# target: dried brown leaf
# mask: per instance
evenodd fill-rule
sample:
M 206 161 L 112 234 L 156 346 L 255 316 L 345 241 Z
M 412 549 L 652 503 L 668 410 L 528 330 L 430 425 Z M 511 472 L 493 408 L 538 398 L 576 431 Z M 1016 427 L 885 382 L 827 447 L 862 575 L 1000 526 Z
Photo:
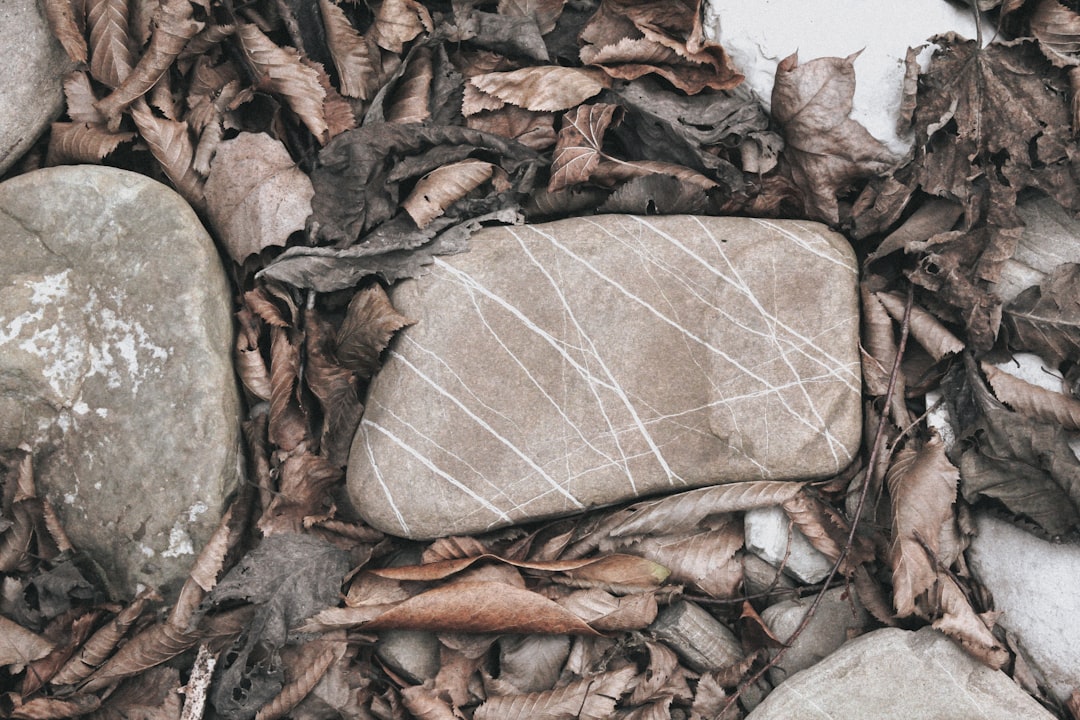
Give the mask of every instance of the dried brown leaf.
M 91 84 L 90 77 L 86 71 L 75 70 L 64 78 L 64 92 L 66 103 L 66 112 L 74 123 L 104 124 L 106 118 L 94 107 L 98 99 Z
M 622 632 L 642 630 L 650 625 L 659 613 L 655 593 L 649 592 L 618 596 L 598 588 L 592 588 L 571 593 L 563 597 L 556 598 L 556 602 L 585 621 L 594 629 L 601 632 Z
M 62 685 L 75 684 L 92 674 L 108 657 L 115 649 L 128 630 L 142 614 L 147 602 L 162 599 L 153 590 L 144 590 L 137 595 L 134 600 L 109 622 L 92 635 L 66 665 L 59 670 L 52 680 L 52 685 Z
M 90 64 L 91 75 L 98 81 L 111 88 L 116 88 L 127 78 L 135 64 L 131 47 L 132 41 L 128 32 L 129 0 L 99 0 L 87 4 L 87 21 L 89 32 Z
M 88 48 L 81 26 L 85 21 L 85 17 L 82 12 L 84 3 L 79 2 L 78 7 L 80 14 L 76 17 L 76 6 L 73 0 L 44 0 L 43 4 L 45 13 L 51 32 L 57 39 L 71 60 L 78 64 L 86 63 L 88 56 Z
M 575 681 L 564 687 L 543 692 L 515 695 L 507 695 L 491 698 L 478 707 L 474 715 L 474 720 L 523 720 L 537 718 L 574 718 L 582 720 L 605 720 L 613 716 L 616 703 L 629 689 L 636 673 L 633 667 L 624 668 Z
M 854 55 L 844 58 L 819 58 L 799 66 L 796 55 L 790 55 L 778 64 L 772 98 L 772 115 L 783 129 L 786 144 L 785 153 L 795 183 L 803 191 L 807 210 L 812 218 L 835 224 L 839 221 L 837 195 L 856 182 L 887 171 L 900 160 L 850 116 L 855 85 Z
M 424 228 L 436 218 L 442 215 L 449 206 L 463 198 L 492 177 L 495 166 L 491 163 L 480 160 L 469 159 L 443 166 L 429 173 L 419 180 L 411 193 L 400 205 L 410 216 L 419 228 Z
M 379 369 L 379 357 L 397 331 L 416 322 L 404 316 L 394 309 L 387 294 L 380 285 L 375 284 L 357 292 L 350 302 L 336 340 L 335 355 L 342 366 L 354 371 L 362 378 L 370 378 Z
M 193 9 L 189 0 L 163 0 L 154 13 L 153 23 L 154 27 L 149 46 L 140 58 L 137 64 L 111 94 L 97 103 L 98 110 L 108 118 L 111 129 L 116 129 L 121 111 L 152 88 L 173 63 L 190 39 L 204 26 L 193 19 Z
M 980 367 L 998 399 L 1015 411 L 1045 422 L 1058 424 L 1066 430 L 1080 430 L 1080 401 L 1072 397 L 1037 386 L 985 362 L 981 362 Z
M 845 520 L 832 508 L 822 501 L 803 491 L 782 504 L 784 512 L 817 550 L 833 561 L 838 559 L 847 541 L 849 528 Z M 840 571 L 849 576 L 855 567 L 873 555 L 857 542 L 847 555 Z
M 427 9 L 420 3 L 415 0 L 384 0 L 377 9 L 375 20 L 370 31 L 373 39 L 378 46 L 393 53 L 401 53 L 405 43 L 410 42 L 426 30 L 430 32 L 434 29 L 432 19 Z
M 1010 655 L 1007 649 L 999 643 L 982 617 L 976 614 L 967 598 L 952 578 L 945 576 L 940 591 L 941 616 L 933 621 L 933 627 L 956 639 L 969 652 L 991 668 L 1000 669 L 1009 661 Z
M 1066 263 L 1055 268 L 1039 286 L 1026 289 L 1005 308 L 1006 327 L 1009 333 L 1009 343 L 1012 348 L 1034 352 L 1057 364 L 1065 361 L 1080 362 L 1080 279 L 1080 264 Z
M 965 348 L 964 344 L 957 338 L 934 316 L 916 305 L 912 305 L 908 321 L 911 334 L 928 353 L 936 360 L 940 360 L 949 355 L 962 352 Z M 875 293 L 874 296 L 897 322 L 903 322 L 906 303 L 905 299 L 897 294 L 885 293 Z
M 349 449 L 363 410 L 359 395 L 358 379 L 353 371 L 341 365 L 334 354 L 334 337 L 333 328 L 312 310 L 306 313 L 307 347 L 307 362 L 303 373 L 307 384 L 322 406 L 322 430 L 320 440 L 320 455 L 333 466 L 345 467 L 348 457 Z
M 255 716 L 255 720 L 277 720 L 284 717 L 298 705 L 314 688 L 324 676 L 332 664 L 343 656 L 346 648 L 344 641 L 319 639 L 308 642 L 297 648 L 287 648 L 282 657 L 285 673 L 285 684 L 277 696 L 261 708 Z
M 220 143 L 205 184 L 206 210 L 217 235 L 235 262 L 241 265 L 248 256 L 273 246 L 284 246 L 292 233 L 302 230 L 311 211 L 311 199 L 314 193 L 309 177 L 296 166 L 282 142 L 265 133 L 240 133 L 236 138 Z
M 24 720 L 61 720 L 88 714 L 98 709 L 101 705 L 101 699 L 95 695 L 77 693 L 64 698 L 50 697 L 37 697 L 26 701 L 14 692 L 0 698 L 0 705 L 6 717 Z
M 398 81 L 389 105 L 386 110 L 385 117 L 388 122 L 405 123 L 420 123 L 432 117 L 429 100 L 434 74 L 431 49 L 427 47 L 418 47 L 415 51 L 410 53 L 403 73 Z
M 80 123 L 55 122 L 51 126 L 46 161 L 46 165 L 50 166 L 68 164 L 98 163 L 123 143 L 132 141 L 135 137 L 135 132 L 113 132 L 103 125 Z
M 556 66 L 534 66 L 506 72 L 494 72 L 471 77 L 468 82 L 476 88 L 507 103 L 533 111 L 544 112 L 564 111 L 578 105 L 597 94 L 610 84 L 600 75 L 585 69 Z
M 271 330 L 271 392 L 269 422 L 269 435 L 272 442 L 285 452 L 290 452 L 297 448 L 308 436 L 307 417 L 297 399 L 300 362 L 300 347 L 290 339 L 288 331 L 274 326 Z
M 457 714 L 448 700 L 444 699 L 443 694 L 439 692 L 428 684 L 402 688 L 401 695 L 403 705 L 416 720 L 460 720 L 461 715 Z
M 886 478 L 892 501 L 893 515 L 893 536 L 889 551 L 889 561 L 893 571 L 894 601 L 898 616 L 905 617 L 916 613 L 921 606 L 924 614 L 935 615 L 937 608 L 929 608 L 920 599 L 924 594 L 933 592 L 946 579 L 937 564 L 941 560 L 937 556 L 943 526 L 954 521 L 953 504 L 956 499 L 959 470 L 947 459 L 942 441 L 936 436 L 921 447 L 908 446 L 897 452 Z
M 320 143 L 325 143 L 329 138 L 329 131 L 324 113 L 323 104 L 326 94 L 319 80 L 318 72 L 304 64 L 294 48 L 277 46 L 256 25 L 244 23 L 238 26 L 236 33 L 242 48 L 256 76 L 258 87 L 283 96 L 291 108 Z
M 547 188 L 548 192 L 554 192 L 576 184 L 586 182 L 599 164 L 602 156 L 601 150 L 604 133 L 616 117 L 617 105 L 598 103 L 591 105 L 583 105 L 563 116 L 563 124 L 553 156 L 550 173 L 551 177 Z
M 563 9 L 566 0 L 499 0 L 498 7 L 498 13 L 507 16 L 530 17 L 534 20 L 541 34 L 547 34 L 554 29 Z
M 379 50 L 370 36 L 361 35 L 352 25 L 341 8 L 329 0 L 319 0 L 319 5 L 327 37 L 327 44 L 339 76 L 341 93 L 346 96 L 366 100 L 374 94 L 378 71 L 373 58 L 378 58 Z
M 14 621 L 0 614 L 0 666 L 15 666 L 16 669 L 48 655 L 55 645 L 45 638 L 23 627 Z
M 298 313 L 295 307 L 291 302 L 291 298 L 285 297 L 290 300 L 287 305 L 290 312 L 288 318 L 274 302 L 271 295 L 281 300 L 281 293 L 271 293 L 266 286 L 259 286 L 254 289 L 244 293 L 243 299 L 245 304 L 255 315 L 269 326 L 279 328 L 291 328 Z
M 421 557 L 421 563 L 425 564 L 445 560 L 452 560 L 489 554 L 490 550 L 477 538 L 470 536 L 452 536 L 454 537 L 440 538 L 435 540 L 425 549 Z
M 285 533 L 299 533 L 303 531 L 305 519 L 310 516 L 322 516 L 330 505 L 329 490 L 344 476 L 340 466 L 332 464 L 322 457 L 309 454 L 289 456 L 282 465 L 279 491 L 258 521 L 258 526 L 265 537 Z
M 718 529 L 687 535 L 672 534 L 638 539 L 631 545 L 621 548 L 625 552 L 641 555 L 671 570 L 670 581 L 686 585 L 713 597 L 728 598 L 737 595 L 743 579 L 743 564 L 736 554 L 744 545 L 743 529 L 740 522 L 727 522 Z
M 546 113 L 534 113 L 512 105 L 508 105 L 499 109 L 488 111 L 480 111 L 466 117 L 466 124 L 469 128 L 516 140 L 526 146 L 538 151 L 543 151 L 555 144 L 554 115 Z
M 196 208 L 201 208 L 205 200 L 203 182 L 193 168 L 194 152 L 186 123 L 156 117 L 145 102 L 141 98 L 131 106 L 131 115 L 142 137 L 149 147 L 151 152 L 179 193 Z
M 167 661 L 179 655 L 195 645 L 203 634 L 198 631 L 183 631 L 168 622 L 154 624 L 141 632 L 119 648 L 119 650 L 93 673 L 82 688 L 88 692 L 95 692 Z

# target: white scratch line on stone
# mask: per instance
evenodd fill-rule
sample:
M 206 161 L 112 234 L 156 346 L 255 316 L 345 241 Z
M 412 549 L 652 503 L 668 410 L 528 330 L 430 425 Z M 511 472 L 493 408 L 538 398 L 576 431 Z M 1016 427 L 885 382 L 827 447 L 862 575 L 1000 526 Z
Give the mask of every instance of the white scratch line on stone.
M 831 354 L 823 347 L 819 346 L 796 329 L 783 322 L 763 305 L 743 279 L 713 234 L 700 219 L 695 219 L 703 231 L 717 249 L 734 278 L 729 277 L 700 255 L 669 234 L 664 232 L 643 218 L 635 218 L 642 224 L 674 245 L 712 273 L 734 288 L 750 302 L 764 320 L 768 323 L 782 328 L 785 332 L 819 352 L 827 362 L 805 352 L 807 358 L 836 373 L 846 371 L 850 381 L 844 380 L 837 373 L 837 379 L 842 381 L 854 391 L 859 391 L 861 380 L 849 363 L 845 363 Z M 779 340 L 774 329 L 770 339 Z M 789 341 L 794 348 L 802 351 L 798 344 Z M 748 331 L 758 333 L 748 327 L 738 324 Z M 724 313 L 726 318 L 736 323 L 728 314 Z
M 567 299 L 556 281 L 537 259 L 514 229 L 510 227 L 509 232 L 517 239 L 521 247 L 535 265 L 547 278 L 564 309 L 566 316 L 570 319 L 578 333 L 588 344 L 592 354 L 611 383 L 618 397 L 622 402 L 665 474 L 670 485 L 677 480 L 685 483 L 685 480 L 672 471 L 666 459 L 645 425 L 641 420 L 636 409 L 621 384 L 611 371 L 593 342 L 579 322 Z M 628 474 L 634 494 L 638 493 L 635 480 Z M 625 456 L 616 435 L 615 439 L 621 455 Z
M 762 226 L 772 230 L 784 236 L 800 247 L 811 253 L 820 257 L 833 264 L 840 266 L 853 275 L 857 275 L 857 269 L 850 264 L 842 259 L 837 257 L 837 253 L 823 253 L 798 235 L 774 223 L 767 220 L 754 218 L 754 222 Z M 824 245 L 828 246 L 828 242 L 818 235 Z
M 409 527 L 403 515 L 400 511 L 392 494 L 383 477 L 376 460 L 370 442 L 370 435 L 365 433 L 364 440 L 368 457 L 375 474 L 377 482 L 382 489 L 388 503 L 405 535 L 409 535 Z M 375 428 L 375 425 L 365 418 L 361 423 Z
M 564 488 L 531 458 L 508 439 L 503 436 L 488 423 L 422 371 L 414 365 L 406 358 L 396 351 L 390 351 L 390 356 L 399 361 L 409 368 L 434 389 L 453 403 L 469 417 L 520 458 L 543 478 L 551 487 L 562 495 L 578 509 L 584 509 L 584 505 Z
M 501 520 L 508 523 L 512 522 L 512 518 L 489 501 L 438 467 L 426 456 L 399 438 L 387 429 L 378 424 L 365 419 L 362 423 L 382 433 L 398 446 L 413 456 L 433 472 L 467 495 Z
M 795 419 L 815 432 L 825 432 L 826 428 L 816 426 L 790 406 L 783 394 L 775 393 L 775 386 L 767 379 L 759 375 L 722 350 L 718 348 L 661 312 L 641 297 L 637 296 L 616 280 L 606 275 L 561 243 L 553 236 L 533 226 L 533 231 L 542 235 L 557 248 L 584 266 L 591 272 L 610 284 L 620 292 L 678 331 L 728 362 L 740 371 L 763 385 L 776 395 L 781 404 Z

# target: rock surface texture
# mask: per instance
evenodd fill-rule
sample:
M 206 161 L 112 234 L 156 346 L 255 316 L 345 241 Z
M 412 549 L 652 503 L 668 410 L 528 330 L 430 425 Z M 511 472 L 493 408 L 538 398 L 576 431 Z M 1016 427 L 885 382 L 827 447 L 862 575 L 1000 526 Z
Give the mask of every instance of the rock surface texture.
M 230 290 L 211 239 L 187 204 L 173 191 L 143 176 L 110 168 L 79 166 L 35 171 L 0 184 L 0 348 L 0 449 L 27 443 L 33 450 L 40 491 L 54 503 L 74 544 L 102 565 L 117 592 L 128 595 L 139 582 L 169 591 L 184 578 L 198 549 L 216 526 L 225 497 L 238 482 L 238 398 L 230 358 L 231 337 Z
M 1074 542 L 1057 544 L 1040 539 L 1002 519 L 979 513 L 976 518 L 978 532 L 967 553 L 973 574 L 993 595 L 995 609 L 1003 612 L 997 622 L 1014 635 L 1028 659 L 1043 675 L 1054 695 L 1064 703 L 1080 684 L 1080 626 L 1075 620 L 1080 613 L 1080 598 L 1076 591 L 1076 580 L 1080 575 L 1080 545 Z
M 6 171 L 33 143 L 63 108 L 63 76 L 74 67 L 60 45 L 52 36 L 38 0 L 4 0 L 0 5 L 0 36 L 3 40 L 3 51 L 0 55 L 0 173 Z
M 803 632 L 792 642 L 782 658 L 768 673 L 773 685 L 778 685 L 792 675 L 817 663 L 836 650 L 852 636 L 859 635 L 869 622 L 869 615 L 853 594 L 844 588 L 839 587 L 828 590 Z M 762 619 L 775 636 L 782 642 L 787 642 L 801 623 L 813 602 L 813 596 L 799 599 L 783 601 L 770 606 L 761 613 Z
M 1044 709 L 1003 672 L 990 669 L 968 655 L 957 645 L 933 628 L 925 628 L 917 632 L 888 628 L 869 633 L 847 643 L 820 663 L 793 676 L 778 686 L 745 720 L 862 720 L 960 720 L 1051 720 L 1055 717 Z
M 733 481 L 827 476 L 847 466 L 858 446 L 860 421 L 855 260 L 845 239 L 816 223 L 688 216 L 644 217 L 609 215 L 517 227 L 489 228 L 474 236 L 470 253 L 437 260 L 430 275 L 400 283 L 391 293 L 398 310 L 419 322 L 399 334 L 369 392 L 365 414 L 352 446 L 348 476 L 350 495 L 367 522 L 392 534 L 416 538 L 475 532 L 664 492 Z

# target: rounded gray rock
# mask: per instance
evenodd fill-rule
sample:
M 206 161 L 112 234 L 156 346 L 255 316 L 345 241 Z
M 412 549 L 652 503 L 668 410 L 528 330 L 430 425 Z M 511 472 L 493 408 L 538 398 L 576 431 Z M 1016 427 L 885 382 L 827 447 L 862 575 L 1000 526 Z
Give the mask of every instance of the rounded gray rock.
M 63 77 L 74 66 L 59 43 L 52 35 L 38 0 L 4 0 L 0 5 L 0 38 L 4 39 L 4 51 L 0 55 L 0 173 L 6 171 L 38 138 L 50 122 L 60 114 L 64 106 Z
M 183 581 L 198 550 L 218 524 L 225 500 L 239 480 L 239 399 L 230 357 L 232 330 L 230 289 L 214 244 L 194 212 L 177 193 L 144 176 L 112 168 L 79 166 L 40 170 L 0 183 L 0 296 L 0 450 L 26 443 L 33 451 L 39 493 L 53 502 L 74 545 L 102 567 L 116 595 L 131 594 L 139 583 L 170 592 Z

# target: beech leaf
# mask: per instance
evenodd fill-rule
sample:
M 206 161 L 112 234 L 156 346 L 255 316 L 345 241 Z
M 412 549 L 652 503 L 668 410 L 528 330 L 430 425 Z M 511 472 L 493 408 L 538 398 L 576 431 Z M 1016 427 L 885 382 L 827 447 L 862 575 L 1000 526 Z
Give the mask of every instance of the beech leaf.
M 791 55 L 778 64 L 772 98 L 772 115 L 783 129 L 786 146 L 785 152 L 796 184 L 804 192 L 807 210 L 815 218 L 835 225 L 839 220 L 837 195 L 857 181 L 885 172 L 900 160 L 860 124 L 849 117 L 852 110 L 855 85 L 854 55 L 844 58 L 821 58 L 799 65 L 797 55 Z
M 671 570 L 670 581 L 686 585 L 715 598 L 727 598 L 736 596 L 741 585 L 743 576 L 743 564 L 735 555 L 744 545 L 744 533 L 740 522 L 729 521 L 717 529 L 686 535 L 665 534 L 658 537 L 645 536 L 622 548 L 624 552 L 642 555 Z
M 135 132 L 112 132 L 102 125 L 82 123 L 71 123 L 57 122 L 52 124 L 46 159 L 46 164 L 50 166 L 63 164 L 98 163 L 122 144 L 134 140 Z
M 602 91 L 609 84 L 594 73 L 584 69 L 555 66 L 534 66 L 506 72 L 496 72 L 473 76 L 469 81 L 476 88 L 503 101 L 532 111 L 547 112 L 564 111 L 578 105 Z
M 441 215 L 449 205 L 459 200 L 491 178 L 495 166 L 491 163 L 479 160 L 466 160 L 444 166 L 433 171 L 419 180 L 410 195 L 401 203 L 402 207 L 412 218 L 418 227 L 422 229 L 437 217 Z
M 912 335 L 934 359 L 939 361 L 948 355 L 963 352 L 965 345 L 932 315 L 916 305 L 912 305 L 909 319 L 909 328 Z M 881 303 L 896 322 L 901 323 L 904 316 L 906 300 L 895 294 L 883 293 L 875 293 L 874 297 Z
M 575 681 L 562 688 L 541 692 L 518 695 L 504 695 L 490 698 L 478 707 L 474 715 L 474 720 L 529 720 L 537 718 L 574 718 L 578 720 L 605 720 L 613 716 L 616 702 L 628 691 L 636 673 L 633 666 Z
M 128 77 L 134 65 L 134 61 L 128 29 L 129 0 L 98 0 L 87 4 L 87 23 L 89 32 L 90 66 L 91 75 L 98 81 L 111 88 L 116 88 Z
M 395 311 L 386 293 L 380 285 L 374 284 L 356 293 L 349 304 L 343 321 L 336 338 L 335 356 L 340 363 L 365 378 L 372 377 L 379 367 L 379 357 L 397 331 L 416 322 Z
M 88 49 L 86 40 L 75 15 L 74 3 L 70 0 L 44 0 L 43 4 L 45 13 L 50 29 L 72 61 L 78 64 L 85 64 L 88 58 Z
M 307 175 L 296 166 L 282 142 L 265 133 L 242 133 L 233 139 L 222 142 L 219 146 L 205 184 L 207 213 L 220 239 L 235 262 L 242 264 L 247 257 L 272 246 L 284 246 L 292 233 L 303 229 L 311 208 L 311 200 L 314 190 Z
M 531 17 L 536 23 L 541 34 L 546 34 L 554 30 L 566 0 L 499 0 L 498 7 L 498 14 L 509 16 Z
M 654 592 L 650 592 L 619 596 L 598 588 L 593 588 L 575 592 L 557 599 L 558 604 L 570 611 L 587 622 L 593 628 L 602 632 L 623 632 L 644 629 L 654 621 L 658 613 L 658 607 Z
M 1066 430 L 1080 430 L 1080 401 L 1070 396 L 1037 386 L 985 362 L 981 362 L 980 367 L 998 399 L 1015 411 L 1044 422 L 1058 424 Z
M 384 0 L 377 9 L 374 23 L 371 29 L 372 36 L 378 46 L 395 53 L 401 53 L 405 44 L 420 35 L 425 29 L 429 31 L 433 29 L 433 22 L 427 9 L 415 0 Z
M 327 34 L 327 44 L 339 76 L 341 95 L 367 100 L 373 92 L 378 71 L 373 58 L 378 57 L 379 51 L 372 40 L 360 34 L 352 25 L 341 8 L 329 0 L 319 0 L 319 6 Z
M 203 181 L 193 169 L 194 151 L 188 131 L 188 123 L 156 117 L 142 98 L 131 105 L 131 115 L 142 137 L 149 147 L 151 152 L 179 193 L 190 203 L 197 208 L 202 208 L 205 200 Z

